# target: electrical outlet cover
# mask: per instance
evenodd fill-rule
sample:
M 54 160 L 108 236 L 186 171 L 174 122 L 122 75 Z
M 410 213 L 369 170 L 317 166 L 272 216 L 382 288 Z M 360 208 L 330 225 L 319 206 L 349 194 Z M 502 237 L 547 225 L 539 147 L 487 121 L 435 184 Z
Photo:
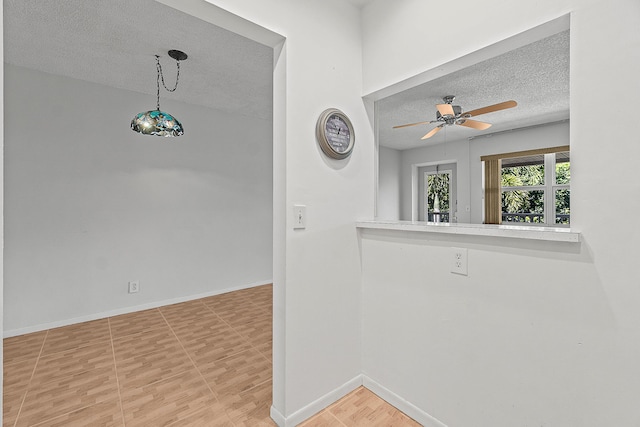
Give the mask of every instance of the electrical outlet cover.
M 139 292 L 139 281 L 130 281 L 128 284 L 128 292 L 131 293 L 135 293 Z
M 468 276 L 468 271 L 467 260 L 468 252 L 467 248 L 452 248 L 451 259 L 452 263 L 451 268 L 451 273 L 458 274 Z

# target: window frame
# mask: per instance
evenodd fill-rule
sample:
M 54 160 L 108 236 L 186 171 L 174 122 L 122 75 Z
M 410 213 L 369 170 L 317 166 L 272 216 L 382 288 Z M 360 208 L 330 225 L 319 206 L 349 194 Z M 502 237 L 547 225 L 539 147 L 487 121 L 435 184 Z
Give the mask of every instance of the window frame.
M 555 198 L 556 190 L 561 189 L 566 189 L 570 191 L 570 184 L 556 184 L 556 154 L 560 152 L 570 152 L 570 145 L 555 147 L 481 156 L 481 160 L 485 166 L 484 187 L 484 207 L 483 223 L 488 224 L 502 224 L 502 191 L 529 191 L 540 190 L 544 192 L 544 223 L 534 223 L 518 222 L 517 225 L 539 225 L 561 227 L 569 227 L 571 224 L 556 224 Z M 502 159 L 526 157 L 540 154 L 544 155 L 544 168 L 545 172 L 544 185 L 502 187 L 501 183 L 502 173 Z

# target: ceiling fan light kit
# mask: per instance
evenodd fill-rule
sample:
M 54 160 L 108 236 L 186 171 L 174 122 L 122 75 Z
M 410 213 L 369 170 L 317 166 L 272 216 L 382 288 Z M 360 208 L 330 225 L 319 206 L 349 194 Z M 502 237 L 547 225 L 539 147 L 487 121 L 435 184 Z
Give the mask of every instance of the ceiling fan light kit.
M 425 124 L 438 124 L 435 128 L 430 131 L 421 138 L 423 140 L 430 138 L 438 132 L 445 126 L 450 126 L 457 125 L 479 130 L 484 130 L 489 128 L 492 124 L 475 120 L 471 120 L 470 117 L 474 117 L 480 115 L 515 107 L 517 106 L 517 102 L 513 100 L 507 101 L 473 110 L 464 113 L 461 107 L 453 104 L 456 96 L 450 95 L 442 97 L 444 104 L 436 104 L 436 120 L 420 122 L 394 126 L 395 129 L 420 125 Z

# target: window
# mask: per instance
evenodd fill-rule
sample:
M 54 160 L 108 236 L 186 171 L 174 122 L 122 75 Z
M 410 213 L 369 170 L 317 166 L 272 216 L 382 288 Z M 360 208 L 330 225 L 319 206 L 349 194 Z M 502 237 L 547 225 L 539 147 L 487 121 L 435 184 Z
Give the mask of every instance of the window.
M 528 223 L 538 225 L 568 226 L 570 222 L 570 154 L 567 146 L 490 156 L 485 156 L 481 159 L 485 162 L 485 223 Z

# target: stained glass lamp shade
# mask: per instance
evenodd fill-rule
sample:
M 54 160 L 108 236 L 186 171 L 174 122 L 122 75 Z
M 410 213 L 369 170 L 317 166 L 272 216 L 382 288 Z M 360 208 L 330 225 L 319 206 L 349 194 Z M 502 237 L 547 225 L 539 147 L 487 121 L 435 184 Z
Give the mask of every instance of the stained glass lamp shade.
M 184 130 L 182 124 L 175 117 L 168 113 L 160 110 L 160 80 L 167 91 L 172 92 L 176 90 L 178 84 L 180 73 L 180 61 L 186 60 L 187 56 L 183 51 L 171 50 L 167 53 L 177 62 L 177 73 L 176 82 L 174 88 L 170 89 L 165 85 L 162 69 L 159 60 L 159 56 L 156 55 L 157 77 L 157 109 L 139 113 L 131 120 L 131 129 L 134 131 L 144 135 L 150 135 L 168 137 L 176 137 L 184 134 Z
M 184 131 L 182 125 L 178 120 L 168 113 L 158 110 L 149 111 L 138 113 L 131 122 L 131 129 L 139 133 L 146 135 L 151 135 L 167 137 L 175 137 L 183 135 Z

